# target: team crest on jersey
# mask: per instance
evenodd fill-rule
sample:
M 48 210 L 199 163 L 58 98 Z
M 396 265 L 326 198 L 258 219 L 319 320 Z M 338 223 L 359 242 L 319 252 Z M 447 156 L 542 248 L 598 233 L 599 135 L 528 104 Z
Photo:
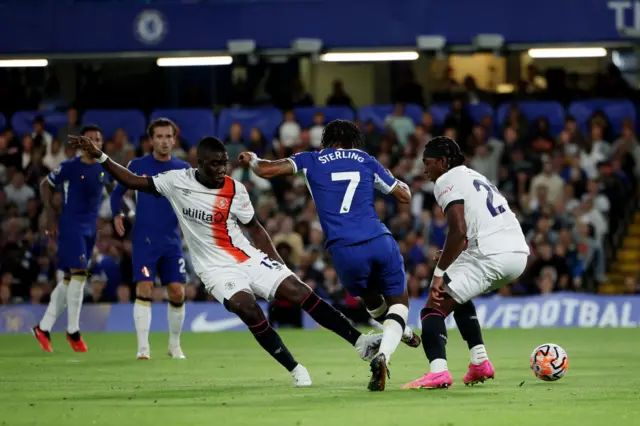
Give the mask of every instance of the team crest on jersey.
M 235 286 L 236 285 L 232 282 L 228 282 L 224 284 L 225 288 L 228 290 L 232 290 Z
M 220 209 L 225 209 L 227 207 L 228 203 L 226 199 L 222 198 L 218 200 L 217 205 Z
M 99 176 L 99 181 L 102 182 L 104 181 L 105 173 L 103 172 L 101 172 Z

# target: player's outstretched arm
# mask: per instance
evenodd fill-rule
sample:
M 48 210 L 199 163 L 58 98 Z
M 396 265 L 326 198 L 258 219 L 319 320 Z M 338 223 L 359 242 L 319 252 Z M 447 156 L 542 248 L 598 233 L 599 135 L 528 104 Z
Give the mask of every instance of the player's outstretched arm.
M 245 225 L 248 230 L 255 247 L 267 254 L 271 259 L 276 260 L 283 264 L 284 262 L 278 253 L 268 233 L 260 223 L 255 216 Z
M 284 159 L 272 161 L 261 159 L 253 152 L 242 152 L 238 158 L 238 163 L 241 165 L 249 165 L 257 175 L 263 178 L 267 179 L 279 176 L 293 175 L 295 172 L 294 167 L 288 159 Z
M 455 261 L 465 248 L 466 242 L 466 234 L 467 230 L 464 213 L 464 203 L 453 201 L 447 206 L 445 210 L 448 228 L 448 231 L 443 249 L 437 267 L 444 271 Z
M 116 180 L 121 184 L 128 188 L 144 192 L 155 193 L 155 189 L 146 177 L 138 176 L 134 174 L 127 169 L 112 161 L 106 154 L 96 147 L 91 139 L 83 136 L 76 136 L 70 135 L 70 145 L 77 149 L 81 149 L 100 162 L 105 170 Z

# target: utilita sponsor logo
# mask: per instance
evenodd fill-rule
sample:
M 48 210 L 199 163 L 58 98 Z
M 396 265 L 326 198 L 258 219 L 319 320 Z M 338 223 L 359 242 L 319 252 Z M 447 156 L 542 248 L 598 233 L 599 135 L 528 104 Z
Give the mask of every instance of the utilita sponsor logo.
M 192 219 L 201 221 L 206 223 L 210 223 L 214 222 L 218 223 L 224 221 L 224 216 L 221 212 L 210 213 L 205 211 L 192 208 L 182 208 L 183 215 L 184 215 Z

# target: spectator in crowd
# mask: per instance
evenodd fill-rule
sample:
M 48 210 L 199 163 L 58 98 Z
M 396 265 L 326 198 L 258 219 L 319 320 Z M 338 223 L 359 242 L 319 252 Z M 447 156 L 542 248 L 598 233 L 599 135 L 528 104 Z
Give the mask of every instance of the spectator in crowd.
M 232 161 L 238 157 L 238 155 L 246 149 L 243 134 L 243 129 L 241 124 L 235 121 L 231 126 L 229 134 L 225 139 L 225 143 L 226 147 L 229 157 Z
M 427 108 L 417 124 L 407 115 L 404 104 L 397 104 L 381 130 L 373 121 L 362 122 L 366 151 L 412 187 L 412 204 L 400 206 L 382 196 L 375 200 L 376 213 L 398 240 L 406 265 L 408 290 L 412 297 L 425 297 L 436 263 L 434 258 L 443 245 L 447 230 L 446 218 L 435 202 L 432 183 L 424 177 L 421 155 L 428 140 L 441 133 L 458 140 L 466 153 L 468 166 L 487 176 L 508 200 L 510 206 L 519 219 L 532 250 L 530 266 L 518 283 L 491 296 L 501 297 L 567 291 L 596 291 L 607 279 L 607 267 L 619 242 L 613 237 L 626 227 L 625 216 L 640 175 L 640 149 L 632 121 L 626 119 L 620 128 L 613 128 L 604 114 L 597 114 L 586 124 L 587 136 L 582 135 L 575 117 L 568 116 L 559 134 L 554 133 L 546 117 L 536 117 L 532 125 L 514 103 L 497 131 L 490 115 L 475 123 L 467 113 L 467 104 L 487 96 L 466 78 L 464 87 L 455 81 L 452 70 L 445 71 L 448 99 L 454 96 L 451 115 L 437 122 Z M 256 209 L 256 214 L 271 235 L 288 266 L 319 293 L 355 321 L 366 323 L 368 317 L 357 299 L 348 298 L 323 248 L 324 238 L 313 202 L 300 175 L 267 181 L 256 176 L 250 169 L 237 167 L 235 160 L 240 152 L 250 149 L 267 158 L 281 158 L 295 152 L 317 149 L 326 118 L 320 111 L 314 115 L 311 128 L 302 130 L 291 109 L 276 132 L 277 142 L 272 145 L 258 128 L 252 128 L 246 141 L 241 123 L 233 123 L 225 140 L 230 159 L 229 175 L 245 184 Z M 77 132 L 78 112 L 69 108 L 67 122 L 52 139 L 39 116 L 34 122 L 34 132 L 19 136 L 9 129 L 0 135 L 0 209 L 3 213 L 0 240 L 3 257 L 0 263 L 0 303 L 46 303 L 56 276 L 56 242 L 44 235 L 44 222 L 36 187 L 49 169 L 54 170 L 60 162 L 76 154 L 66 143 L 67 135 Z M 109 224 L 102 221 L 94 255 L 93 281 L 85 296 L 89 302 L 129 303 L 132 299 L 130 241 L 116 239 Z M 105 142 L 105 152 L 122 164 L 152 151 L 149 142 L 143 140 L 135 151 L 122 129 Z M 299 326 L 300 308 L 278 303 L 270 307 L 270 315 L 280 325 Z M 284 90 L 286 97 L 292 94 L 288 107 L 313 104 L 313 99 L 297 80 L 292 91 Z M 354 103 L 337 79 L 326 104 L 350 106 Z M 636 276 L 628 275 L 620 283 L 620 290 L 628 294 L 639 293 Z M 209 300 L 195 280 L 185 290 L 188 300 Z M 527 92 L 537 95 L 536 77 L 527 77 Z M 184 146 L 184 154 L 195 165 L 195 148 Z M 160 289 L 152 297 L 162 301 L 165 296 Z M 101 216 L 109 217 L 109 211 L 101 211 Z M 59 194 L 53 203 L 61 204 Z M 184 259 L 190 264 L 188 250 Z
M 16 171 L 11 179 L 11 183 L 4 188 L 7 199 L 7 201 L 16 205 L 19 214 L 23 214 L 27 212 L 27 205 L 28 201 L 36 196 L 36 194 L 33 188 L 26 185 L 24 172 Z
M 402 147 L 407 145 L 409 136 L 415 131 L 415 125 L 412 119 L 405 114 L 405 104 L 398 103 L 394 107 L 393 113 L 385 118 L 385 124 L 395 136 Z
M 56 137 L 57 140 L 63 142 L 63 143 L 67 141 L 69 135 L 80 135 L 81 125 L 78 115 L 78 112 L 76 108 L 71 108 L 67 110 L 67 123 L 58 129 Z
M 50 153 L 52 143 L 53 139 L 52 135 L 45 129 L 45 121 L 43 116 L 39 115 L 34 118 L 33 125 L 33 131 L 31 135 L 34 141 L 34 145 L 39 148 L 44 148 L 46 154 Z
M 60 164 L 68 159 L 63 148 L 61 142 L 57 139 L 53 139 L 51 147 L 51 151 L 44 156 L 43 163 L 49 170 L 56 170 Z
M 331 94 L 327 97 L 326 101 L 326 105 L 331 106 L 344 106 L 353 107 L 353 102 L 350 96 L 346 92 L 344 88 L 343 82 L 337 79 L 333 81 L 332 86 L 333 88 Z

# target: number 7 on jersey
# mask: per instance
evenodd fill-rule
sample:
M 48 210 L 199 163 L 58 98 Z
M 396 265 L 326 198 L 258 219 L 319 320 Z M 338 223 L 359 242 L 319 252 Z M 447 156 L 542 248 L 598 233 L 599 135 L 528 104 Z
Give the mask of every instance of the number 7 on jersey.
M 350 210 L 354 195 L 358 185 L 360 181 L 360 172 L 335 172 L 331 173 L 331 177 L 332 181 L 349 181 L 340 209 L 340 214 L 348 213 Z

